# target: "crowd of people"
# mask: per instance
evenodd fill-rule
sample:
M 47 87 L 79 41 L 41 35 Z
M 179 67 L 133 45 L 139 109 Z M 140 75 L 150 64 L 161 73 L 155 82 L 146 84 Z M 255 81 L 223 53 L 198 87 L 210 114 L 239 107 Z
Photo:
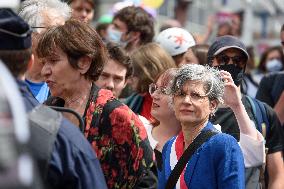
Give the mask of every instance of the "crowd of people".
M 10 173 L 3 188 L 46 188 L 103 189 L 182 188 L 259 189 L 263 188 L 274 189 L 284 188 L 284 99 L 284 24 L 280 32 L 280 40 L 282 45 L 269 48 L 261 56 L 259 66 L 255 68 L 253 55 L 239 38 L 239 30 L 227 23 L 223 23 L 212 43 L 207 42 L 211 29 L 202 37 L 190 33 L 176 20 L 171 20 L 163 25 L 157 34 L 155 31 L 155 18 L 140 6 L 127 6 L 115 12 L 111 22 L 92 25 L 97 6 L 93 0 L 71 0 L 67 3 L 59 0 L 23 0 L 18 11 L 0 7 L 0 71 L 3 64 L 7 67 L 18 89 L 13 90 L 21 95 L 19 106 L 26 121 L 29 132 L 29 142 L 22 142 L 21 149 L 15 152 L 14 148 L 1 148 L 1 154 L 13 149 L 13 154 L 27 154 L 34 168 L 26 169 L 33 178 L 22 183 L 21 187 L 12 181 Z M 4 102 L 12 97 L 0 78 L 0 85 L 0 108 L 0 123 L 14 127 L 10 120 L 15 104 Z M 7 162 L 7 158 L 0 158 L 0 165 L 8 170 Z M 1 72 L 1 77 L 8 75 Z

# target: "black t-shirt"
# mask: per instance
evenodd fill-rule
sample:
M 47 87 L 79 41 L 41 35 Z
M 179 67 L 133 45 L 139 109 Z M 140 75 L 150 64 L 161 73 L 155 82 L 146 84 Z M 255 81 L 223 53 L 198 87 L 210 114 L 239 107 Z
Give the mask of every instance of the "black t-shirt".
M 276 152 L 281 151 L 284 149 L 284 141 L 283 143 L 284 135 L 283 130 L 281 126 L 280 122 L 276 114 L 272 108 L 266 104 L 264 103 L 267 113 L 268 120 L 270 124 L 269 129 L 269 133 L 266 137 L 266 148 L 268 148 L 268 154 Z M 215 115 L 211 120 L 212 123 L 220 125 L 223 133 L 226 133 L 231 135 L 239 141 L 240 136 L 240 132 L 237 121 L 233 112 L 230 108 L 219 108 L 215 114 Z M 243 95 L 242 101 L 249 116 L 251 120 L 252 120 L 256 123 L 252 112 L 252 108 L 250 104 L 247 99 Z
M 260 100 L 266 103 L 272 107 L 274 107 L 278 100 L 284 89 L 284 72 L 279 72 L 277 73 L 271 74 L 267 76 L 263 77 L 263 78 L 260 83 L 256 96 L 256 99 Z

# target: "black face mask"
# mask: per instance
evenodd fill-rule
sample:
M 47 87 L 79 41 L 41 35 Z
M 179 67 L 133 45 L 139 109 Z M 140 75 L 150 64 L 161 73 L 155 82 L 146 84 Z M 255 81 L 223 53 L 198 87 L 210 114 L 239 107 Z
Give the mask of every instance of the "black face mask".
M 225 65 L 221 65 L 216 67 L 220 70 L 223 70 L 229 72 L 231 75 L 234 82 L 236 86 L 239 86 L 241 83 L 243 79 L 244 73 L 244 69 L 234 64 L 229 64 Z

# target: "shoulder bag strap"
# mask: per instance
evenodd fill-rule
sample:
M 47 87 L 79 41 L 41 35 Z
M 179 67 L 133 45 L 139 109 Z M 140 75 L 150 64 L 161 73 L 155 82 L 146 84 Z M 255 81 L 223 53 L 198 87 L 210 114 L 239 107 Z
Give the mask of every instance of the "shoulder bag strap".
M 267 114 L 266 109 L 264 103 L 256 99 L 255 100 L 255 101 L 257 105 L 260 110 L 261 115 L 263 120 L 261 124 L 262 134 L 265 139 L 266 139 L 267 135 L 268 137 L 269 131 L 269 125 L 270 125 L 269 123 Z
M 170 175 L 166 185 L 166 189 L 172 189 L 175 187 L 178 180 L 185 166 L 191 157 L 200 146 L 207 141 L 213 136 L 217 134 L 218 134 L 218 132 L 210 130 L 206 130 L 206 131 L 201 132 L 197 137 L 188 147 L 184 152 L 181 157 L 178 161 Z

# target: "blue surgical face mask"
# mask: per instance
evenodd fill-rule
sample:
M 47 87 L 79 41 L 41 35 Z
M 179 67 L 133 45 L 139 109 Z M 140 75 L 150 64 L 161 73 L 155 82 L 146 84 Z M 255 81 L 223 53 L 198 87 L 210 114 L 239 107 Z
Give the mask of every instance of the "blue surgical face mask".
M 119 43 L 120 43 L 121 39 L 123 33 L 122 32 L 111 27 L 109 29 L 108 27 L 107 34 L 107 39 L 112 42 Z
M 283 65 L 281 61 L 277 59 L 271 59 L 273 60 L 269 60 L 265 65 L 267 71 L 270 72 L 274 72 L 281 71 L 283 67 Z
M 107 30 L 107 40 L 113 42 L 120 44 L 123 48 L 124 47 L 127 45 L 127 40 L 126 42 L 121 39 L 123 34 L 124 33 L 120 31 L 111 27 Z

